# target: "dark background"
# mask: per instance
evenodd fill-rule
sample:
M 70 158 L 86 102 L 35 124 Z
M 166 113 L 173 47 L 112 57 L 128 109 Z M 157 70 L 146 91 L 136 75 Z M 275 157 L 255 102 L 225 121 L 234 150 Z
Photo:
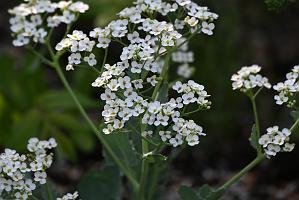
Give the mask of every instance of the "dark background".
M 283 7 L 278 10 L 270 11 L 267 5 L 261 0 L 211 0 L 198 2 L 202 5 L 207 5 L 214 12 L 218 13 L 220 17 L 216 24 L 215 34 L 211 37 L 200 35 L 191 42 L 191 49 L 195 50 L 196 64 L 196 73 L 193 78 L 198 82 L 205 85 L 212 99 L 213 104 L 211 110 L 202 112 L 195 116 L 199 124 L 203 126 L 207 135 L 198 147 L 185 149 L 175 161 L 171 171 L 171 178 L 165 198 L 176 199 L 175 191 L 180 184 L 186 183 L 198 186 L 207 183 L 214 185 L 221 184 L 236 171 L 240 169 L 253 159 L 255 154 L 248 141 L 253 121 L 253 117 L 249 100 L 243 95 L 236 91 L 232 91 L 230 78 L 241 66 L 255 64 L 263 66 L 262 74 L 269 78 L 271 83 L 284 80 L 285 75 L 294 65 L 299 64 L 299 3 L 295 2 Z M 57 161 L 59 168 L 55 167 L 55 172 L 51 171 L 53 181 L 59 185 L 62 191 L 71 188 L 78 180 L 84 171 L 101 165 L 99 151 L 101 146 L 89 131 L 67 94 L 63 92 L 63 88 L 52 69 L 44 66 L 25 49 L 12 47 L 8 23 L 9 17 L 7 9 L 16 5 L 21 1 L 1 1 L 0 3 L 0 147 L 6 147 L 23 150 L 27 139 L 32 136 L 45 137 L 51 136 L 59 138 L 59 142 L 63 144 L 58 151 Z M 263 163 L 251 172 L 238 184 L 234 186 L 224 199 L 255 199 L 260 200 L 269 199 L 299 199 L 299 163 L 298 159 L 299 149 L 295 148 L 294 152 L 287 154 L 280 154 L 274 158 Z M 83 0 L 91 5 L 90 11 L 81 17 L 75 28 L 89 30 L 97 25 L 104 25 L 115 17 L 116 13 L 130 3 L 130 1 L 118 0 Z M 288 109 L 275 105 L 273 98 L 275 92 L 264 90 L 258 99 L 258 108 L 260 115 L 262 131 L 271 126 L 289 127 L 293 122 Z M 80 94 L 85 105 L 95 120 L 100 118 L 99 94 L 90 87 L 90 83 L 95 77 L 93 73 L 83 69 L 69 74 L 73 86 Z M 67 111 L 68 115 L 61 115 L 61 108 Z M 298 133 L 292 137 L 298 143 Z

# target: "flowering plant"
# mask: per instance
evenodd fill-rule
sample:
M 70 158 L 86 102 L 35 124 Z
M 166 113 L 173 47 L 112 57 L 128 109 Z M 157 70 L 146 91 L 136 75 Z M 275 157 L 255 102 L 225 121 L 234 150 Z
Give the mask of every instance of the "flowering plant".
M 66 89 L 72 97 L 81 113 L 105 148 L 106 160 L 112 160 L 114 165 L 118 167 L 128 181 L 127 185 L 130 189 L 130 199 L 155 199 L 157 193 L 158 175 L 163 173 L 164 168 L 174 157 L 176 153 L 166 154 L 165 149 L 169 148 L 173 149 L 199 145 L 201 137 L 206 136 L 204 128 L 191 119 L 196 113 L 210 108 L 211 104 L 210 97 L 204 86 L 190 79 L 195 69 L 192 65 L 194 58 L 194 54 L 188 47 L 189 41 L 197 35 L 202 34 L 212 36 L 215 27 L 214 22 L 218 19 L 218 15 L 212 12 L 206 7 L 200 6 L 190 0 L 136 0 L 131 7 L 126 8 L 117 14 L 119 19 L 112 21 L 105 27 L 94 28 L 87 34 L 80 30 L 72 30 L 72 26 L 78 19 L 80 14 L 85 12 L 90 8 L 86 3 L 67 1 L 53 2 L 46 0 L 28 0 L 9 11 L 12 16 L 10 20 L 12 34 L 14 38 L 13 42 L 14 46 L 25 46 L 37 56 L 47 65 L 55 69 Z M 257 164 L 266 158 L 271 158 L 279 152 L 291 152 L 295 145 L 289 142 L 290 136 L 299 123 L 298 118 L 290 129 L 285 128 L 281 130 L 276 126 L 268 128 L 266 134 L 261 136 L 260 128 L 256 103 L 256 98 L 263 88 L 271 89 L 271 85 L 267 79 L 259 74 L 261 67 L 254 65 L 242 69 L 231 77 L 233 90 L 239 90 L 249 97 L 253 107 L 255 123 L 250 139 L 257 152 L 257 157 L 251 163 L 221 186 L 217 190 L 205 185 L 199 191 L 195 191 L 188 187 L 181 187 L 179 192 L 182 199 L 219 199 L 227 189 Z M 27 169 L 26 156 L 22 157 L 11 150 L 7 150 L 1 155 L 0 166 L 0 193 L 19 199 L 35 198 L 32 192 L 35 188 L 35 181 L 44 184 L 46 177 L 45 170 L 52 164 L 52 153 L 49 163 L 44 167 L 43 160 L 33 158 L 29 160 L 31 168 Z M 62 66 L 69 72 L 81 67 L 87 67 L 95 72 L 97 77 L 91 84 L 99 93 L 101 100 L 105 103 L 101 115 L 102 123 L 95 124 L 88 115 L 65 77 Z M 292 72 L 287 75 L 287 80 L 272 87 L 280 93 L 274 97 L 278 105 L 286 104 L 291 108 L 297 109 L 295 97 L 299 90 L 298 78 L 299 74 L 298 66 L 295 66 Z M 33 152 L 43 152 L 42 157 L 46 157 L 47 150 L 57 146 L 53 138 L 48 141 L 39 141 L 34 138 L 29 140 L 28 151 Z M 121 52 L 115 63 L 109 55 L 110 45 L 117 45 L 121 47 Z M 53 43 L 55 30 L 66 24 L 66 29 L 63 37 L 57 44 Z M 80 195 L 76 192 L 57 199 L 75 199 Z M 21 176 L 25 172 L 34 172 L 34 181 Z M 15 172 L 21 171 L 16 179 L 17 173 L 11 174 L 6 168 L 10 165 L 16 166 Z M 177 77 L 169 77 L 169 70 L 177 70 Z M 28 188 L 20 188 L 21 181 L 30 183 Z M 48 54 L 43 54 L 37 49 L 46 47 Z M 67 54 L 67 64 L 62 65 L 63 59 Z M 103 51 L 104 57 L 99 57 L 99 51 Z M 36 145 L 41 149 L 33 150 Z

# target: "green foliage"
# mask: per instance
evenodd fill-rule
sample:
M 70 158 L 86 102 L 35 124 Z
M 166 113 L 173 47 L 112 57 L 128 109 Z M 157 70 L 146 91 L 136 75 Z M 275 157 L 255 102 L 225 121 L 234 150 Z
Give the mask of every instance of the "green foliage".
M 104 135 L 105 139 L 109 144 L 113 151 L 122 163 L 135 177 L 137 176 L 136 171 L 135 172 L 136 167 L 140 165 L 141 157 L 139 157 L 137 152 L 134 147 L 128 133 L 124 133 L 115 131 L 111 134 L 107 135 Z M 115 164 L 114 162 L 108 154 L 104 151 L 105 158 L 106 164 L 110 166 L 114 166 Z M 104 124 L 100 125 L 100 130 L 102 130 L 104 126 Z
M 211 187 L 208 185 L 204 185 L 201 187 L 196 191 L 194 191 L 191 187 L 185 186 L 181 186 L 179 193 L 182 200 L 216 200 L 220 198 L 225 192 L 225 190 L 216 190 Z
M 117 200 L 121 199 L 121 178 L 120 173 L 116 167 L 112 166 L 106 166 L 101 172 L 93 171 L 89 172 L 85 175 L 83 177 L 79 185 L 79 186 L 78 190 L 82 199 L 87 200 Z
M 18 63 L 9 56 L 0 56 L 0 62 L 2 65 L 0 69 L 0 78 L 1 82 L 0 87 L 0 146 L 16 149 L 21 152 L 26 149 L 27 140 L 32 137 L 38 137 L 43 140 L 50 137 L 54 137 L 58 140 L 60 152 L 75 162 L 77 158 L 76 152 L 78 149 L 84 152 L 89 152 L 94 149 L 96 140 L 89 128 L 81 117 L 74 102 L 70 96 L 66 91 L 62 90 L 49 89 L 44 73 L 44 69 L 38 59 L 29 54 L 25 56 L 23 62 Z M 88 96 L 89 93 L 76 92 L 80 101 L 85 108 L 95 109 L 99 106 L 98 103 Z M 79 76 L 80 80 L 86 79 L 87 73 L 85 77 Z M 78 82 L 75 78 L 74 82 Z M 50 72 L 48 75 L 51 76 Z

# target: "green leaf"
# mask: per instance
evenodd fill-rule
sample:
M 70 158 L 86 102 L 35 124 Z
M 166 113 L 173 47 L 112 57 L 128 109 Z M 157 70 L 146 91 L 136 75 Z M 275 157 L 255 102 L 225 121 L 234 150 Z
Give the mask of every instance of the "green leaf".
M 131 173 L 135 175 L 136 177 L 136 170 L 134 170 L 139 164 L 140 166 L 141 157 L 138 157 L 138 154 L 133 145 L 128 133 L 122 133 L 116 131 L 108 135 L 103 135 L 105 139 L 110 146 L 112 150 L 126 168 L 131 170 Z M 104 149 L 104 155 L 106 162 L 106 164 L 112 166 L 116 166 L 115 163 L 108 153 Z M 99 128 L 101 130 L 105 127 L 105 123 L 102 123 Z
M 179 190 L 179 194 L 182 200 L 199 200 L 199 197 L 198 197 L 196 192 L 190 187 L 186 186 L 181 186 Z
M 92 151 L 95 146 L 95 141 L 96 141 L 92 132 L 91 131 L 90 127 L 85 123 L 85 121 L 80 122 L 80 120 L 76 115 L 72 115 L 67 113 L 57 112 L 52 112 L 48 114 L 49 121 L 50 119 L 50 124 L 54 125 L 58 128 L 62 128 L 62 129 L 67 131 L 70 139 L 76 144 L 76 146 L 80 148 L 80 150 L 85 151 L 83 152 L 88 152 Z
M 251 134 L 249 139 L 251 146 L 255 149 L 257 149 L 257 145 L 259 144 L 256 143 L 257 139 L 257 132 L 255 123 L 252 127 L 252 129 Z
M 299 111 L 291 111 L 291 115 L 295 122 L 296 120 L 297 122 L 297 120 L 299 117 Z
M 129 138 L 129 134 L 125 133 L 118 133 L 116 132 L 108 135 L 104 135 L 104 136 L 106 140 L 110 145 L 110 146 L 114 152 L 120 159 L 125 165 L 131 169 L 137 166 L 140 159 L 138 159 L 137 153 L 134 148 L 134 147 Z M 111 163 L 112 162 L 109 156 L 110 155 L 105 155 L 108 156 L 108 164 L 110 160 L 110 165 Z
M 78 191 L 80 195 L 81 198 L 85 200 L 117 200 L 121 199 L 121 180 L 120 173 L 116 167 L 108 166 L 106 166 L 101 172 L 97 172 L 93 171 L 89 172 L 85 175 L 84 175 L 79 184 Z
M 185 186 L 181 186 L 179 193 L 182 200 L 217 200 L 221 198 L 225 192 L 225 190 L 216 190 L 206 184 L 199 188 L 198 191 L 193 190 L 191 187 Z
M 77 159 L 76 151 L 74 146 L 72 142 L 59 130 L 55 128 L 52 129 L 53 133 L 52 133 L 57 141 L 58 145 L 58 149 L 66 156 L 72 161 L 76 161 Z
M 34 137 L 40 134 L 41 116 L 39 112 L 36 110 L 32 110 L 27 113 L 21 116 L 12 128 L 12 133 L 8 139 L 7 137 L 6 145 L 12 148 L 12 147 L 18 151 L 23 151 L 26 149 L 26 145 L 29 138 Z
M 76 109 L 77 107 L 74 101 L 70 95 L 65 91 L 55 90 L 51 90 L 53 91 L 49 91 L 38 98 L 37 101 L 38 105 L 48 110 L 59 109 Z M 78 93 L 76 93 L 77 96 L 80 102 L 84 108 L 95 108 L 99 106 L 99 104 L 93 100 L 89 98 L 88 97 Z

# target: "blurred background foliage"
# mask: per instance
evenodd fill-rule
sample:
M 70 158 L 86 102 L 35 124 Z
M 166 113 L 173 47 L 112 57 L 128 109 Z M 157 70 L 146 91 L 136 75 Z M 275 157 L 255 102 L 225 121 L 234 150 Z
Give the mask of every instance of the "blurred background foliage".
M 217 184 L 222 181 L 220 174 L 224 170 L 226 174 L 241 168 L 255 156 L 249 143 L 248 139 L 253 122 L 249 100 L 240 93 L 232 91 L 230 77 L 243 65 L 258 64 L 263 66 L 263 74 L 268 77 L 273 84 L 284 79 L 285 75 L 294 65 L 299 64 L 299 3 L 293 0 L 210 0 L 197 2 L 201 5 L 206 5 L 221 16 L 217 22 L 214 36 L 210 37 L 200 35 L 193 40 L 190 45 L 195 52 L 196 61 L 194 65 L 197 70 L 193 78 L 198 82 L 204 84 L 211 95 L 213 104 L 211 109 L 192 116 L 203 126 L 208 136 L 202 139 L 201 145 L 196 148 L 189 148 L 182 152 L 170 172 L 176 174 L 171 177 L 173 185 L 167 186 L 171 189 L 185 180 L 199 186 L 207 181 L 211 184 Z M 68 171 L 72 177 L 79 171 L 86 171 L 86 165 L 94 166 L 102 157 L 98 152 L 100 145 L 78 112 L 72 100 L 64 90 L 60 82 L 51 68 L 46 67 L 36 58 L 24 49 L 12 47 L 10 38 L 7 9 L 12 7 L 22 1 L 0 1 L 0 148 L 10 147 L 21 151 L 25 149 L 26 141 L 29 137 L 35 136 L 41 138 L 55 137 L 59 143 L 58 158 L 66 158 L 76 164 L 76 170 L 59 170 L 55 173 L 64 173 Z M 299 150 L 297 147 L 293 153 L 279 156 L 275 159 L 267 162 L 257 171 L 248 176 L 255 184 L 250 186 L 251 196 L 258 195 L 255 199 L 276 199 L 269 194 L 268 189 L 287 187 L 289 183 L 296 184 L 295 195 L 298 195 L 299 176 L 298 171 L 299 163 L 298 156 Z M 110 21 L 116 18 L 116 13 L 126 6 L 131 4 L 132 0 L 81 0 L 91 5 L 88 13 L 81 16 L 79 21 L 74 28 L 82 29 L 88 31 L 97 26 L 104 26 Z M 81 68 L 68 74 L 68 78 L 71 82 L 76 92 L 94 120 L 100 120 L 101 104 L 98 91 L 89 86 L 95 76 L 94 72 Z M 262 129 L 276 124 L 286 128 L 293 122 L 288 109 L 276 106 L 273 99 L 274 92 L 263 90 L 258 101 L 262 124 Z M 69 178 L 65 175 L 66 180 L 54 179 L 62 185 L 76 182 L 79 178 Z M 256 180 L 258 175 L 266 171 L 262 180 Z M 212 178 L 211 171 L 217 174 L 218 178 Z M 118 49 L 111 49 L 112 54 L 117 54 Z M 268 190 L 259 186 L 266 185 Z M 105 177 L 97 176 L 102 181 Z M 88 185 L 83 187 L 92 190 Z M 107 169 L 109 174 L 113 169 Z

